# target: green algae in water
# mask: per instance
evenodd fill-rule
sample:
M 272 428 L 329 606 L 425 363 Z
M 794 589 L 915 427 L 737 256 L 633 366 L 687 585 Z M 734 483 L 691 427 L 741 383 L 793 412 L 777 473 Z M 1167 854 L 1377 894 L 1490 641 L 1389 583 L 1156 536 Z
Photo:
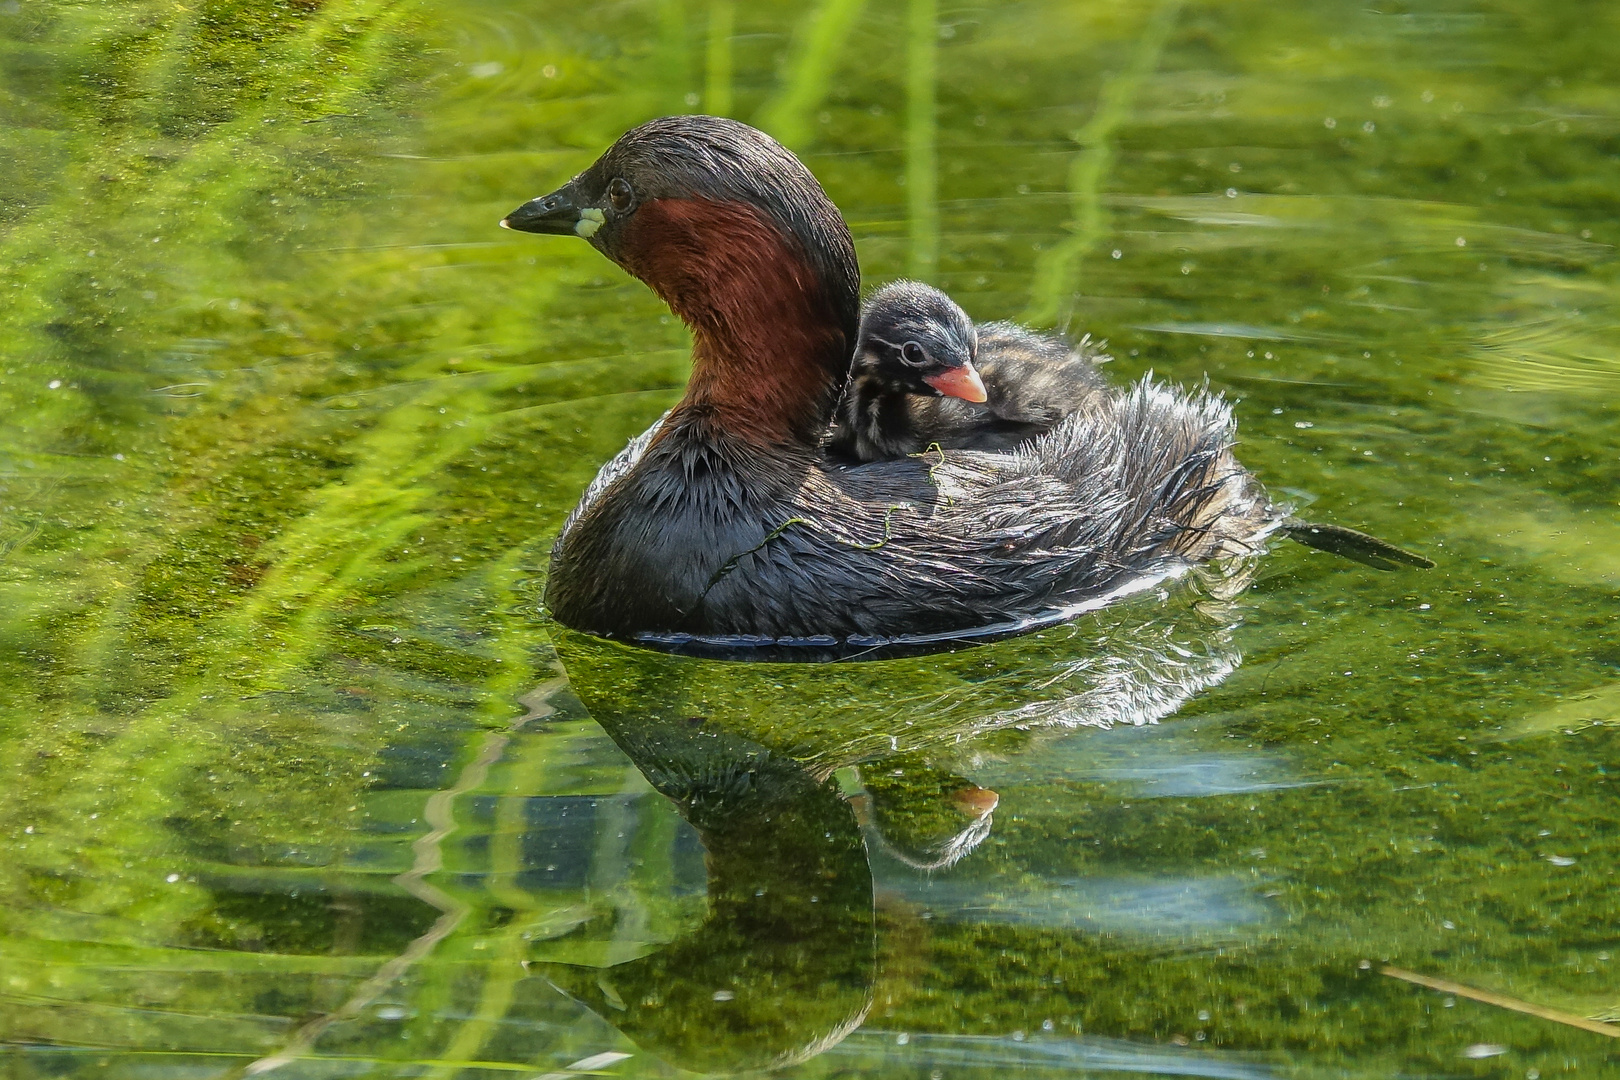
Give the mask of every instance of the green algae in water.
M 1613 1066 L 1608 1039 L 1382 978 L 1384 962 L 1581 1015 L 1616 1015 L 1616 471 L 1620 466 L 1616 16 L 1608 5 L 1038 4 L 967 10 L 913 3 L 402 4 L 380 0 L 64 3 L 0 5 L 0 737 L 8 780 L 0 789 L 0 1054 L 13 1075 L 228 1075 L 294 1047 L 285 1075 L 535 1075 L 583 1062 L 626 1077 L 777 1062 L 802 1075 L 1385 1075 L 1586 1076 Z M 1385 575 L 1282 544 L 1229 611 L 1173 590 L 1034 637 L 939 657 L 830 667 L 721 665 L 641 653 L 556 632 L 537 613 L 549 538 L 595 468 L 674 401 L 687 373 L 684 332 L 646 291 L 582 245 L 500 233 L 500 214 L 583 166 L 627 126 L 710 101 L 800 149 L 851 221 L 869 282 L 925 271 L 978 318 L 1024 317 L 1108 339 L 1121 382 L 1148 370 L 1236 398 L 1245 464 L 1315 517 L 1366 529 L 1434 556 L 1435 571 Z M 1198 676 L 1123 727 L 1063 726 L 1122 706 L 1070 701 L 1148 643 Z M 765 754 L 799 829 L 781 851 L 726 833 L 701 792 L 731 792 Z M 839 884 L 807 961 L 768 926 L 810 912 L 816 874 Z M 643 742 L 727 746 L 680 789 Z M 749 873 L 781 887 L 749 938 Z M 901 58 L 934 66 L 932 94 Z

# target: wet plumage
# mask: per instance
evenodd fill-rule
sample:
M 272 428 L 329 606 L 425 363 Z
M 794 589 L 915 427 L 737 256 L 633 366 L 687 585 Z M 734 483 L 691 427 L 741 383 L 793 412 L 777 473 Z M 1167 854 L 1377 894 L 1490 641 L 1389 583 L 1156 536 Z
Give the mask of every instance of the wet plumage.
M 858 332 L 858 278 L 851 239 L 840 215 L 802 164 L 763 134 L 732 120 L 687 115 L 656 120 L 630 132 L 563 189 L 520 206 L 503 224 L 532 232 L 576 233 L 651 286 L 694 331 L 694 372 L 683 400 L 601 471 L 567 521 L 554 548 L 545 601 L 565 625 L 613 637 L 672 640 L 685 636 L 856 643 L 914 635 L 966 636 L 1077 610 L 1208 560 L 1256 552 L 1287 518 L 1231 455 L 1232 421 L 1228 406 L 1205 392 L 1184 393 L 1146 380 L 1125 391 L 1094 394 L 1041 440 L 1010 453 L 949 449 L 851 466 L 829 459 L 823 444 Z
M 811 452 L 772 462 L 746 460 L 731 447 L 694 445 L 689 437 L 665 438 L 655 425 L 603 470 L 558 541 L 548 599 L 563 622 L 594 621 L 606 632 L 634 635 L 637 631 L 847 640 L 943 634 L 1056 616 L 1065 608 L 1130 591 L 1211 558 L 1253 554 L 1285 519 L 1229 452 L 1233 426 L 1227 405 L 1208 394 L 1186 395 L 1145 379 L 1126 392 L 1105 395 L 1060 423 L 1051 436 L 1016 452 L 946 451 L 847 467 L 831 465 Z M 605 565 L 613 580 L 589 585 L 600 606 L 578 611 L 572 585 Z M 622 514 L 632 518 L 642 546 L 634 556 L 622 543 Z M 640 625 L 613 624 L 613 610 L 637 612 Z
M 928 447 L 998 451 L 1022 447 L 1034 456 L 1073 454 L 1074 431 L 1053 434 L 1060 421 L 1122 392 L 1106 384 L 1095 365 L 1111 359 L 1090 344 L 1089 335 L 1072 349 L 1057 335 L 1044 335 L 1011 323 L 993 323 L 980 328 L 942 291 L 914 282 L 896 282 L 875 292 L 865 304 L 850 378 L 840 402 L 829 444 L 834 451 L 869 461 L 917 453 Z M 1296 541 L 1387 571 L 1402 565 L 1428 567 L 1431 561 L 1364 533 L 1340 526 L 1284 517 L 1279 529 Z M 969 369 L 980 401 L 965 401 L 941 392 L 938 370 Z

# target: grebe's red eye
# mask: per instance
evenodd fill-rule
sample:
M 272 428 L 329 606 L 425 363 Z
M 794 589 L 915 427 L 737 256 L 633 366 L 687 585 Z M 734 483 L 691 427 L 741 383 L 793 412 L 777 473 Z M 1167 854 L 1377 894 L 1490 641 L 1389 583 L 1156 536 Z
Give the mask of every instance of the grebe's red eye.
M 900 352 L 902 361 L 909 366 L 919 367 L 928 362 L 928 355 L 921 345 L 914 341 L 904 343 Z
M 634 202 L 634 193 L 629 183 L 622 178 L 614 178 L 607 186 L 606 193 L 609 206 L 617 213 L 624 213 L 631 209 Z

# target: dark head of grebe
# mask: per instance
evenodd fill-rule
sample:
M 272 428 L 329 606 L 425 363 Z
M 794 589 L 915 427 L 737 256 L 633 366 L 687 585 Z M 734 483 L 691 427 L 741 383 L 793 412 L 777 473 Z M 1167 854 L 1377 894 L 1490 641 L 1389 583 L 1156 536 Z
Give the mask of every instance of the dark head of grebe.
M 525 232 L 577 235 L 653 289 L 694 332 L 694 373 L 671 427 L 691 427 L 698 438 L 725 438 L 757 449 L 795 447 L 812 451 L 821 437 L 848 369 L 859 316 L 858 267 L 852 239 L 840 214 L 809 170 L 775 141 L 748 125 L 724 118 L 691 115 L 660 118 L 627 132 L 594 163 L 556 191 L 521 205 L 501 222 L 504 227 Z

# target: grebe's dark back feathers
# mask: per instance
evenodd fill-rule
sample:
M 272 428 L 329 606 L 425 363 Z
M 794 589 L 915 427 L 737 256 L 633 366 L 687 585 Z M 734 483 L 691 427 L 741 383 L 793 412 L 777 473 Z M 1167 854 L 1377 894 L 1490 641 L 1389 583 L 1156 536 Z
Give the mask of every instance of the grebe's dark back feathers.
M 860 339 L 849 382 L 837 412 L 832 441 L 833 451 L 869 461 L 921 452 L 928 447 L 998 451 L 1021 449 L 1042 459 L 1044 469 L 1071 474 L 1076 484 L 1085 484 L 1085 475 L 1074 475 L 1073 466 L 1087 460 L 1088 448 L 1061 437 L 1049 437 L 1063 418 L 1086 410 L 1113 394 L 1096 367 L 1110 359 L 1086 337 L 1072 347 L 1061 338 L 1003 321 L 976 327 L 974 363 L 987 399 L 981 404 L 941 395 L 915 377 L 899 356 L 869 343 L 876 337 L 904 333 L 922 341 L 931 341 L 930 319 L 947 338 L 960 339 L 968 316 L 938 289 L 902 281 L 873 294 L 863 311 Z M 1433 566 L 1429 560 L 1354 529 L 1288 518 L 1281 530 L 1296 541 L 1383 570 Z M 1178 423 L 1199 410 L 1188 400 L 1189 409 L 1153 418 L 1139 409 L 1120 418 L 1119 436 L 1136 440 L 1135 452 L 1142 461 L 1162 452 L 1159 441 L 1174 434 Z M 1197 492 L 1208 491 L 1201 478 L 1185 491 L 1162 486 L 1151 500 L 1185 525 L 1204 517 Z M 1180 484 L 1201 476 L 1197 460 L 1210 452 L 1184 441 L 1168 451 L 1183 460 L 1183 470 L 1168 479 Z

